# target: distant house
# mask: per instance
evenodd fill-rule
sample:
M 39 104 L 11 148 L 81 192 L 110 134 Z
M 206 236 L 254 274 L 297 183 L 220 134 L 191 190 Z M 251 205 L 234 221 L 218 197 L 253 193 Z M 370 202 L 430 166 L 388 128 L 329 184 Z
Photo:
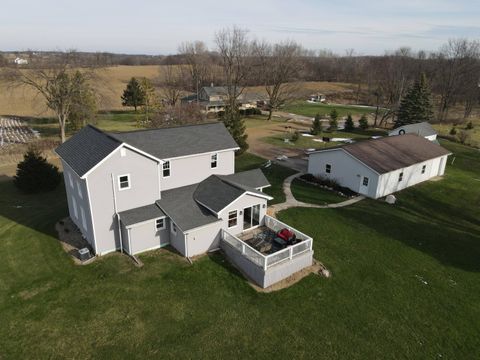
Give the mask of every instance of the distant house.
M 437 133 L 435 129 L 427 122 L 422 122 L 420 123 L 410 124 L 398 127 L 394 129 L 389 132 L 389 136 L 392 136 L 408 134 L 415 134 L 426 138 L 431 141 L 436 141 L 437 137 Z
M 17 57 L 14 61 L 15 64 L 20 65 L 26 65 L 28 64 L 28 60 Z
M 308 172 L 314 175 L 336 181 L 337 183 L 358 193 L 374 199 L 382 197 L 437 176 L 442 176 L 445 170 L 446 162 L 450 152 L 439 145 L 413 134 L 408 134 L 401 136 L 395 136 L 363 141 L 335 148 L 316 151 L 309 154 Z
M 311 102 L 325 102 L 326 100 L 326 96 L 324 94 L 316 93 L 318 94 L 314 94 L 310 95 L 308 100 Z
M 271 185 L 259 168 L 235 174 L 235 152 L 239 147 L 223 124 L 219 122 L 206 124 L 118 133 L 106 133 L 89 125 L 55 149 L 62 162 L 68 206 L 70 217 L 97 256 L 119 250 L 131 256 L 169 245 L 185 257 L 192 257 L 221 248 L 229 259 L 260 286 L 267 287 L 312 264 L 312 238 L 267 215 L 267 201 L 273 198 L 262 191 Z M 296 237 L 285 240 L 275 238 L 275 233 L 285 229 Z
M 199 105 L 203 108 L 206 113 L 216 113 L 221 111 L 225 111 L 225 107 L 228 99 L 228 92 L 226 87 L 220 86 L 214 86 L 212 85 L 208 87 L 202 87 L 198 93 L 198 99 L 196 94 L 195 94 L 182 98 L 182 103 L 193 103 L 198 101 Z M 242 110 L 253 108 L 257 108 L 257 103 L 264 100 L 264 97 L 260 94 L 248 92 L 244 92 L 237 99 L 239 108 Z

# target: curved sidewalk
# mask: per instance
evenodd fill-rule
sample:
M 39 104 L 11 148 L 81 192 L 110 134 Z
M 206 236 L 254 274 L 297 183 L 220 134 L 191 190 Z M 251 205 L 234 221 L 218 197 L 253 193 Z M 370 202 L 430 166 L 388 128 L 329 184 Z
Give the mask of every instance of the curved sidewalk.
M 286 198 L 285 202 L 279 204 L 275 204 L 269 207 L 272 212 L 273 216 L 279 211 L 294 207 L 322 208 L 338 208 L 347 206 L 358 202 L 364 199 L 365 197 L 360 195 L 342 202 L 324 205 L 322 205 L 307 203 L 296 200 L 292 193 L 291 188 L 291 184 L 294 179 L 304 174 L 300 172 L 292 175 L 286 178 L 283 184 L 283 190 L 285 194 Z

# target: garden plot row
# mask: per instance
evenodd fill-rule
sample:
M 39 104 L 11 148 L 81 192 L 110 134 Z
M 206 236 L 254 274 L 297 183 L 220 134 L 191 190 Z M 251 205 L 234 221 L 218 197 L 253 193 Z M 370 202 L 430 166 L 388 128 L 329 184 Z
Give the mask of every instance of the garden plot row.
M 5 146 L 9 144 L 20 143 L 26 143 L 30 141 L 34 138 L 39 137 L 39 133 L 31 128 L 24 122 L 20 120 L 13 118 L 8 118 L 2 117 L 0 120 L 0 147 Z

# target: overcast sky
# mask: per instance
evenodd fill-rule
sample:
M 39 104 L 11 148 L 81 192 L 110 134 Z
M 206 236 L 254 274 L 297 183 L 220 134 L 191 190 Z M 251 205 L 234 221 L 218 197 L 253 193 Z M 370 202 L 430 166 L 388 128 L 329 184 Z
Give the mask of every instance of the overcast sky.
M 415 49 L 435 50 L 448 39 L 456 37 L 480 39 L 480 0 L 328 0 L 242 0 L 238 1 L 144 0 L 20 0 L 5 2 L 0 13 L 0 50 L 43 50 L 76 49 L 80 51 L 105 51 L 123 53 L 167 54 L 176 52 L 179 43 L 192 40 L 204 40 L 212 49 L 215 31 L 235 24 L 249 30 L 252 37 L 273 41 L 292 38 L 310 49 L 330 49 L 341 54 L 351 47 L 361 54 L 381 54 L 386 50 L 392 50 L 402 46 L 409 46 Z

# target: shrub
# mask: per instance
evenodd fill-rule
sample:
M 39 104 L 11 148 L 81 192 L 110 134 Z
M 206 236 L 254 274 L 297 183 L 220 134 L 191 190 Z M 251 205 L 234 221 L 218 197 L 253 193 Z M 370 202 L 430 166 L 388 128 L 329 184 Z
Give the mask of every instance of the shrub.
M 330 120 L 329 124 L 330 126 L 330 130 L 336 130 L 338 127 L 338 113 L 336 109 L 337 108 L 333 108 L 330 114 Z
M 299 133 L 300 132 L 296 131 L 292 134 L 291 140 L 292 142 L 296 142 L 299 138 Z
M 362 130 L 366 130 L 369 127 L 367 118 L 365 114 L 363 114 L 360 119 L 359 122 L 359 126 Z
M 27 193 L 34 193 L 53 190 L 57 187 L 61 180 L 61 176 L 57 167 L 47 162 L 46 158 L 42 156 L 40 151 L 32 147 L 31 146 L 24 155 L 24 159 L 18 164 L 16 174 L 14 178 L 14 184 L 21 190 Z
M 458 134 L 458 141 L 462 144 L 464 145 L 468 143 L 470 139 L 470 135 L 468 131 L 464 130 L 461 130 Z
M 347 118 L 345 122 L 345 126 L 344 129 L 345 131 L 350 132 L 354 130 L 354 123 L 351 114 L 348 114 Z
M 311 134 L 313 135 L 317 135 L 321 133 L 322 132 L 322 128 L 321 121 L 320 122 L 321 117 L 319 113 L 318 112 L 315 116 L 312 126 L 311 130 Z
M 344 195 L 350 197 L 355 196 L 358 194 L 348 188 L 341 186 L 335 180 L 320 176 L 315 176 L 311 174 L 305 174 L 301 176 L 300 175 L 300 179 L 311 183 L 317 184 L 317 185 L 329 188 Z
M 253 110 L 252 114 L 255 115 L 261 115 L 262 113 L 261 109 L 259 108 L 255 108 L 251 109 Z
M 474 126 L 472 122 L 473 121 L 469 121 L 466 126 L 466 129 L 469 130 L 470 130 L 474 128 Z
M 449 134 L 452 135 L 456 135 L 457 133 L 456 127 L 454 126 L 453 126 L 450 131 Z

